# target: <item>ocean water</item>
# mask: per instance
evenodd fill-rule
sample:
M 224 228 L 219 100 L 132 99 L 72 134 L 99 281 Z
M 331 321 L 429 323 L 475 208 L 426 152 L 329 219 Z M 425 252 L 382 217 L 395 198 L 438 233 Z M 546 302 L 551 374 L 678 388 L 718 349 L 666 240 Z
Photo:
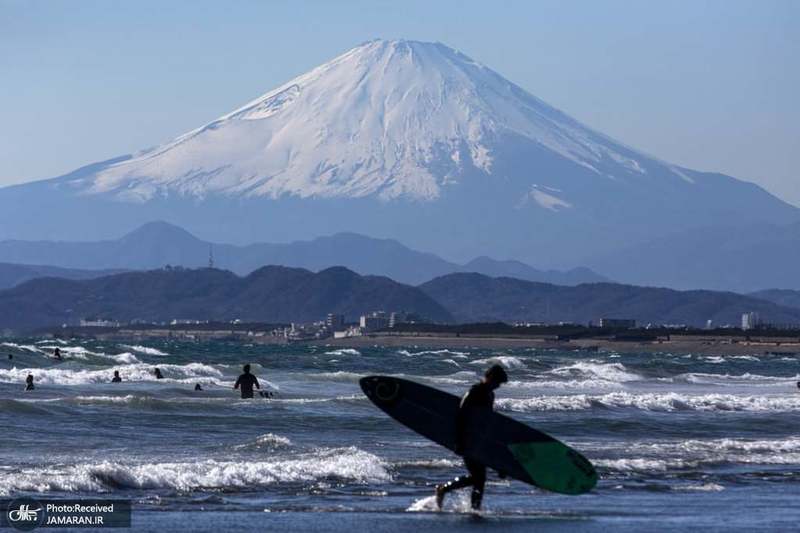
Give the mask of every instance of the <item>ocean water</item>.
M 423 531 L 528 530 L 589 531 L 612 527 L 614 531 L 671 530 L 798 530 L 800 514 L 800 359 L 778 355 L 714 357 L 686 354 L 626 354 L 524 350 L 388 348 L 343 349 L 305 346 L 273 347 L 220 342 L 200 343 L 152 342 L 143 345 L 88 341 L 46 341 L 11 339 L 0 344 L 0 497 L 32 496 L 125 498 L 134 501 L 133 523 L 136 530 L 218 530 L 278 527 L 285 531 Z M 433 510 L 432 487 L 463 472 L 459 458 L 387 418 L 362 395 L 356 380 L 366 374 L 392 374 L 461 394 L 493 362 L 507 367 L 511 381 L 497 392 L 497 409 L 579 448 L 598 468 L 602 479 L 592 493 L 575 497 L 543 492 L 522 483 L 490 476 L 483 512 L 477 517 L 468 512 L 468 493 L 455 494 L 440 513 Z M 243 364 L 250 362 L 263 387 L 275 392 L 274 399 L 242 400 L 230 389 Z M 35 375 L 36 391 L 23 392 L 26 374 Z M 66 359 L 57 363 L 49 356 L 57 345 Z M 120 370 L 124 383 L 109 383 L 113 370 Z M 157 365 L 166 378 L 156 381 L 151 370 Z M 206 390 L 193 391 L 196 382 Z

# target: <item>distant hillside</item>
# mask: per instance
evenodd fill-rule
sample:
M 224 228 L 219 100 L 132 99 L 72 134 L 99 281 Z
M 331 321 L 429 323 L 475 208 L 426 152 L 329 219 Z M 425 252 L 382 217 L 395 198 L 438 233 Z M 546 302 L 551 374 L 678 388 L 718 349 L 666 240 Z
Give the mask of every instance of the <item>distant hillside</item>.
M 496 321 L 527 321 L 587 323 L 600 318 L 635 318 L 641 323 L 704 325 L 709 318 L 719 325 L 740 323 L 742 312 L 757 311 L 765 321 L 777 323 L 800 323 L 800 310 L 781 306 L 760 299 L 727 292 L 699 291 L 681 291 L 606 283 L 587 284 L 571 287 L 531 282 L 508 278 L 493 278 L 477 274 L 450 274 L 424 284 L 419 287 L 451 312 L 457 322 Z
M 585 267 L 574 268 L 566 271 L 552 270 L 541 271 L 521 262 L 513 260 L 496 260 L 483 256 L 475 259 L 457 269 L 457 271 L 469 273 L 478 273 L 493 277 L 510 277 L 522 280 L 571 286 L 583 283 L 607 282 L 611 280 Z
M 383 275 L 398 281 L 415 285 L 445 274 L 462 271 L 477 272 L 495 276 L 511 276 L 528 280 L 549 282 L 566 285 L 608 280 L 587 269 L 575 269 L 567 272 L 541 271 L 518 261 L 497 261 L 483 256 L 465 265 L 449 262 L 433 254 L 413 250 L 394 240 L 372 238 L 353 233 L 341 233 L 311 240 L 286 243 L 259 243 L 243 246 L 212 243 L 199 239 L 184 229 L 165 222 L 150 222 L 118 239 L 92 242 L 0 241 L 0 261 L 34 264 L 57 264 L 63 267 L 82 269 L 102 268 L 107 269 L 144 270 L 161 268 L 167 265 L 195 268 L 207 266 L 212 251 L 216 266 L 244 276 L 264 265 L 280 265 L 317 271 L 334 266 L 343 266 L 364 275 Z
M 308 322 L 322 319 L 330 312 L 343 314 L 352 321 L 360 314 L 376 310 L 406 310 L 437 321 L 448 321 L 453 318 L 443 307 L 417 288 L 401 284 L 384 277 L 362 276 L 342 267 L 331 268 L 315 273 L 303 269 L 269 266 L 259 269 L 243 278 L 228 271 L 213 269 L 175 269 L 124 273 L 85 281 L 45 278 L 30 281 L 11 289 L 0 291 L 0 327 L 20 331 L 77 322 L 82 318 L 94 316 L 110 317 L 126 321 L 136 319 L 162 321 L 174 318 L 222 320 L 242 319 L 246 321 L 279 322 Z
M 626 248 L 587 260 L 586 264 L 597 271 L 611 275 L 616 281 L 640 285 L 667 286 L 678 289 L 693 289 L 728 290 L 744 293 L 777 287 L 787 289 L 800 289 L 800 222 L 788 225 L 750 224 L 738 227 L 699 228 Z
M 12 287 L 33 279 L 45 277 L 54 277 L 78 280 L 96 278 L 120 272 L 120 270 L 87 270 L 73 269 L 49 266 L 4 263 L 0 263 L 0 290 Z
M 752 297 L 768 301 L 782 306 L 800 309 L 800 290 L 776 289 L 767 289 L 769 290 L 758 291 L 750 294 Z

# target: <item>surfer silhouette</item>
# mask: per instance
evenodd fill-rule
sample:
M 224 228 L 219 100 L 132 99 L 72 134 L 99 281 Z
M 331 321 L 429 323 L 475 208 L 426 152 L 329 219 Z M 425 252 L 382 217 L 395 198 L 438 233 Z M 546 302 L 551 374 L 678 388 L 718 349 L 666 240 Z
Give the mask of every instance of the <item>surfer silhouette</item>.
M 25 391 L 30 391 L 35 389 L 34 384 L 34 378 L 32 374 L 28 374 L 26 378 L 26 386 Z
M 235 382 L 234 389 L 241 389 L 241 398 L 246 399 L 255 397 L 254 396 L 253 386 L 254 387 L 260 390 L 260 385 L 256 377 L 250 373 L 251 365 L 246 363 L 243 367 L 243 373 L 239 376 Z
M 507 374 L 501 365 L 494 365 L 485 372 L 484 377 L 480 382 L 472 386 L 462 399 L 456 417 L 456 453 L 463 456 L 467 446 L 466 426 L 475 409 L 485 408 L 492 409 L 494 402 L 494 391 L 509 380 Z M 436 506 L 441 509 L 446 493 L 466 487 L 472 486 L 471 503 L 473 510 L 478 510 L 481 506 L 486 478 L 486 466 L 472 458 L 464 457 L 464 462 L 469 474 L 465 476 L 460 476 L 442 485 L 437 486 L 435 490 Z
M 113 383 L 119 383 L 123 380 L 121 378 L 118 370 L 115 370 L 114 373 L 113 377 L 111 381 Z
M 194 388 L 195 391 L 201 391 L 203 390 L 201 384 L 199 383 L 197 383 Z
M 154 370 L 154 374 L 156 379 L 163 379 L 164 376 L 163 375 L 158 367 L 157 366 Z
M 63 360 L 60 349 L 57 346 L 54 351 L 54 358 L 58 360 Z

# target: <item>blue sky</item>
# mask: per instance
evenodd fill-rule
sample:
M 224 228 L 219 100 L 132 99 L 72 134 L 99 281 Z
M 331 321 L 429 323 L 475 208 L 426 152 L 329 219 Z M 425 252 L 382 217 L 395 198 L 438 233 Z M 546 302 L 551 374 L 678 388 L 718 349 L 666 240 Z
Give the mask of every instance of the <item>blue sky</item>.
M 88 163 L 155 145 L 211 120 L 352 47 L 375 37 L 440 41 L 458 49 L 592 127 L 665 160 L 701 170 L 719 171 L 758 183 L 795 205 L 800 203 L 800 1 L 495 1 L 342 1 L 75 1 L 0 0 L 0 185 L 53 177 Z

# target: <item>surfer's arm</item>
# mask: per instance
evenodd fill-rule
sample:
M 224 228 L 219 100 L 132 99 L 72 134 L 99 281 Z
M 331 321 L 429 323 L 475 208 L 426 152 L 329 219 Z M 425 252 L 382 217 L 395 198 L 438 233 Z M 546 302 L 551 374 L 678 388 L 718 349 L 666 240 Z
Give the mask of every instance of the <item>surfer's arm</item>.
M 455 448 L 454 450 L 457 454 L 462 455 L 466 444 L 466 425 L 468 413 L 467 411 L 470 407 L 471 400 L 470 396 L 471 392 L 470 390 L 464 397 L 460 403 L 456 416 L 455 424 L 456 426 L 456 436 Z
M 257 379 L 257 378 L 254 377 L 253 380 L 255 387 L 260 390 L 260 385 Z
M 236 382 L 235 383 L 233 388 L 236 389 L 238 389 L 240 385 L 240 378 L 237 378 Z

